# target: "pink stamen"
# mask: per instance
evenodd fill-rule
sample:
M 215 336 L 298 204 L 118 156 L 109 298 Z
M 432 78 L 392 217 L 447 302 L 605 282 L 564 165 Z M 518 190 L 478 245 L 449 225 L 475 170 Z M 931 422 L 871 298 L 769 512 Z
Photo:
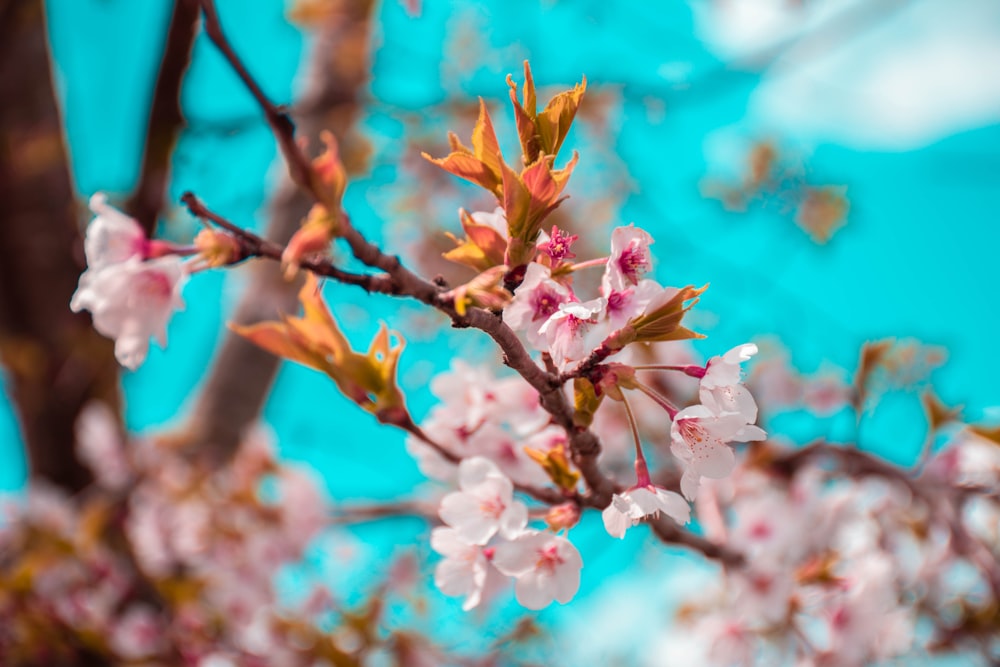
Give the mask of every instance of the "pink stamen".
M 536 563 L 536 568 L 545 571 L 550 574 L 554 573 L 557 567 L 565 561 L 558 555 L 558 547 L 555 543 L 550 545 L 538 551 L 538 559 Z

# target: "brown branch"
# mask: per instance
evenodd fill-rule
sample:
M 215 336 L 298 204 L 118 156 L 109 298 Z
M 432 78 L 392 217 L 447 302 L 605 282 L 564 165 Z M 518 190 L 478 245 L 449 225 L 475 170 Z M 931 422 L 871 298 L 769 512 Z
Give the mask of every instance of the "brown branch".
M 661 517 L 649 522 L 652 530 L 664 543 L 675 544 L 700 553 L 707 558 L 720 561 L 724 565 L 730 567 L 742 567 L 745 562 L 745 556 L 741 553 L 730 548 L 723 544 L 713 542 L 703 537 L 681 528 L 669 518 Z
M 436 508 L 429 503 L 418 501 L 401 501 L 373 504 L 356 504 L 335 506 L 331 513 L 331 519 L 333 523 L 342 524 L 351 524 L 371 522 L 386 519 L 405 517 L 414 517 L 424 519 L 436 524 L 440 523 Z
M 171 156 L 178 134 L 184 123 L 179 97 L 183 78 L 190 61 L 199 11 L 197 0 L 175 0 L 154 92 L 148 123 L 144 154 L 138 182 L 124 209 L 141 224 L 147 236 L 151 236 L 155 228 L 157 219 L 164 208 Z
M 204 29 L 209 38 L 218 49 L 251 94 L 262 110 L 278 141 L 279 147 L 286 160 L 292 180 L 301 187 L 307 189 L 315 198 L 319 198 L 312 182 L 309 162 L 294 141 L 295 127 L 289 115 L 271 102 L 241 60 L 224 34 L 218 15 L 214 0 L 198 0 L 204 16 Z
M 303 136 L 315 143 L 322 130 L 330 130 L 337 138 L 346 160 L 352 155 L 352 129 L 357 115 L 362 88 L 368 77 L 371 27 L 372 3 L 363 2 L 347 5 L 317 28 L 313 50 L 306 70 L 301 105 L 309 114 L 296 112 Z M 249 425 L 257 419 L 281 360 L 231 332 L 227 332 L 196 401 L 184 435 L 194 449 L 212 462 L 222 463 L 231 456 Z M 296 309 L 298 284 L 284 280 L 278 265 L 268 262 L 252 266 L 250 280 L 232 318 L 235 323 L 249 325 L 273 318 L 278 312 L 292 312 Z M 269 241 L 283 245 L 288 242 L 312 204 L 312 198 L 294 183 L 286 172 L 272 201 L 266 235 Z
M 606 507 L 616 486 L 600 469 L 597 460 L 601 447 L 599 440 L 589 429 L 578 428 L 573 421 L 573 408 L 568 402 L 558 378 L 543 370 L 535 363 L 514 332 L 494 313 L 473 307 L 464 315 L 459 315 L 451 304 L 444 298 L 440 287 L 405 268 L 396 256 L 386 254 L 362 235 L 345 216 L 340 231 L 356 258 L 368 266 L 381 269 L 390 277 L 388 294 L 410 296 L 446 314 L 457 328 L 472 327 L 485 332 L 501 347 L 507 364 L 516 371 L 539 392 L 541 404 L 567 432 L 573 459 L 590 488 L 590 504 Z M 311 163 L 295 139 L 295 128 L 288 116 L 268 99 L 240 59 L 224 35 L 213 0 L 199 0 L 204 14 L 206 32 L 257 101 L 274 133 L 287 163 L 292 180 L 320 201 L 312 175 Z
M 597 458 L 600 452 L 600 444 L 593 432 L 576 427 L 573 422 L 573 411 L 556 379 L 536 364 L 513 330 L 494 314 L 480 308 L 469 308 L 465 315 L 459 315 L 437 286 L 406 269 L 396 257 L 386 255 L 345 221 L 344 228 L 352 235 L 348 241 L 358 258 L 367 265 L 384 269 L 386 273 L 378 275 L 353 274 L 342 270 L 323 257 L 306 258 L 300 266 L 319 275 L 362 288 L 368 292 L 410 297 L 437 309 L 451 318 L 454 326 L 462 328 L 476 328 L 490 336 L 504 352 L 506 364 L 515 370 L 539 392 L 541 404 L 569 434 L 574 460 L 592 491 L 583 501 L 587 506 L 606 507 L 617 487 L 598 467 Z M 184 193 L 182 200 L 193 214 L 228 231 L 240 242 L 243 257 L 259 257 L 280 261 L 284 247 L 267 241 L 212 212 L 191 193 Z

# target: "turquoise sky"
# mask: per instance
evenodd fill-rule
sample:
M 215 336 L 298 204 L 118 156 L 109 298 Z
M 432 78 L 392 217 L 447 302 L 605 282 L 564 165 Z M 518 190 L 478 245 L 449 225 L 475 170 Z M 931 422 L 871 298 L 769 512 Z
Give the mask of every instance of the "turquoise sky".
M 1000 320 L 996 255 L 1000 242 L 1000 93 L 987 65 L 1000 39 L 1000 17 L 989 2 L 925 0 L 901 9 L 897 3 L 819 2 L 795 16 L 761 0 L 756 23 L 718 15 L 710 2 L 621 3 L 512 0 L 475 3 L 425 0 L 419 17 L 408 16 L 402 3 L 386 0 L 377 11 L 373 75 L 362 123 L 375 147 L 370 172 L 351 184 L 346 203 L 357 224 L 391 248 L 413 219 L 438 214 L 441 229 L 457 229 L 455 211 L 396 211 L 391 198 L 400 160 L 413 148 L 403 140 L 401 118 L 414 112 L 427 120 L 422 135 L 442 137 L 441 104 L 481 96 L 501 104 L 506 100 L 505 74 L 519 75 L 522 60 L 530 57 L 539 85 L 568 86 L 586 74 L 593 93 L 611 95 L 607 126 L 582 124 L 570 141 L 582 150 L 580 167 L 568 189 L 576 204 L 611 196 L 622 202 L 617 220 L 637 223 L 655 235 L 659 279 L 671 285 L 712 283 L 700 306 L 699 329 L 710 335 L 701 348 L 711 354 L 766 334 L 781 337 L 799 366 L 810 371 L 826 364 L 853 367 L 861 342 L 887 336 L 912 337 L 948 348 L 950 359 L 934 377 L 945 399 L 968 406 L 973 419 L 1000 403 L 1000 357 L 992 347 Z M 170 5 L 166 0 L 48 0 L 50 32 L 76 186 L 82 200 L 97 190 L 125 195 L 136 180 L 147 109 Z M 274 143 L 254 104 L 205 38 L 199 37 L 181 99 L 189 124 L 175 154 L 172 198 L 189 188 L 235 221 L 261 226 L 276 168 Z M 393 497 L 420 480 L 397 435 L 379 428 L 315 373 L 286 365 L 264 415 L 286 456 L 313 464 L 335 498 Z M 185 411 L 244 279 L 236 272 L 195 277 L 184 292 L 188 308 L 173 319 L 167 351 L 155 350 L 142 370 L 124 376 L 128 425 L 137 430 L 164 427 Z M 700 192 L 705 177 L 732 175 L 751 140 L 770 137 L 804 159 L 812 183 L 846 185 L 851 207 L 847 225 L 826 245 L 816 245 L 778 210 L 731 214 Z M 293 102 L 298 64 L 309 43 L 285 18 L 281 0 L 219 0 L 220 13 L 234 44 L 273 100 Z M 446 368 L 451 350 L 491 364 L 496 357 L 473 333 L 459 332 L 446 347 L 433 340 L 415 340 L 405 351 L 402 373 L 418 415 L 431 405 L 425 382 L 432 368 Z M 922 428 L 915 396 L 900 395 L 865 430 L 865 446 L 905 461 L 919 444 Z M 400 328 L 406 324 L 392 303 L 343 288 L 330 288 L 359 344 L 371 337 L 381 317 Z M 0 417 L 0 488 L 17 489 L 25 478 L 14 418 L 4 405 Z M 593 573 L 639 545 L 640 537 L 609 546 L 582 539 L 585 595 L 599 583 Z M 175 235 L 192 228 L 188 214 L 175 209 L 163 223 Z M 506 107 L 500 106 L 501 130 L 510 126 Z M 805 429 L 840 429 L 836 421 Z M 621 188 L 624 164 L 631 189 Z M 368 538 L 391 542 L 384 532 Z

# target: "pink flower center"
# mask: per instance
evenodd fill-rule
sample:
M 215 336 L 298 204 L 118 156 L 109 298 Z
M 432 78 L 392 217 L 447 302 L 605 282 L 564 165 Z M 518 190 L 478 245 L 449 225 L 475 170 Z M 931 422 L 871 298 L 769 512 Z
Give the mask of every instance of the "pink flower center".
M 701 424 L 699 418 L 686 418 L 678 420 L 678 428 L 683 438 L 689 445 L 693 446 L 701 443 L 710 438 L 706 429 Z
M 541 570 L 550 574 L 554 573 L 558 566 L 565 562 L 560 556 L 558 552 L 558 546 L 555 544 L 551 544 L 538 551 L 538 559 L 536 563 L 536 569 Z
M 158 271 L 145 271 L 136 275 L 134 285 L 135 293 L 140 296 L 158 301 L 169 301 L 173 290 L 173 285 L 168 277 L 165 273 Z
M 495 497 L 482 500 L 480 503 L 480 511 L 487 516 L 498 520 L 505 510 L 506 506 L 499 496 L 495 496 Z
M 618 260 L 618 265 L 623 274 L 633 283 L 637 283 L 639 274 L 647 269 L 649 264 L 646 251 L 637 244 L 634 240 L 628 247 L 624 249 Z
M 771 537 L 773 533 L 773 530 L 771 524 L 765 520 L 758 520 L 751 525 L 749 532 L 750 537 L 757 540 L 765 540 Z
M 541 286 L 534 292 L 532 300 L 532 307 L 534 312 L 532 320 L 546 319 L 557 310 L 561 301 L 558 294 L 554 290 Z
M 548 254 L 555 264 L 563 259 L 571 259 L 577 256 L 571 252 L 571 246 L 574 241 L 578 239 L 578 235 L 570 235 L 554 226 L 550 235 L 550 241 L 539 245 L 539 250 Z
M 625 308 L 629 299 L 634 291 L 630 289 L 619 291 L 612 291 L 608 297 L 607 306 L 607 310 L 611 313 L 615 313 L 619 312 Z

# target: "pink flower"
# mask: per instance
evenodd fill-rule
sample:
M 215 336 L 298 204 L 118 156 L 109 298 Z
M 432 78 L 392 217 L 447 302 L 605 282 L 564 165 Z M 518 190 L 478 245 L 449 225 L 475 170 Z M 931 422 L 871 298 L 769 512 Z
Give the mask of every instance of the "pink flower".
M 129 463 L 126 458 L 119 425 L 111 409 L 103 402 L 95 400 L 87 404 L 81 412 L 76 423 L 77 444 L 79 457 L 92 472 L 100 485 L 112 490 L 122 489 L 128 482 L 132 475 Z
M 161 346 L 166 345 L 166 326 L 175 311 L 184 306 L 179 294 L 187 276 L 187 270 L 179 256 L 167 256 L 145 262 L 134 256 L 123 262 L 97 269 L 89 269 L 81 276 L 79 285 L 70 305 L 74 313 L 86 309 L 92 313 L 94 326 L 102 335 L 115 339 L 115 356 L 122 365 L 134 370 L 144 361 L 148 353 L 150 337 L 156 337 Z
M 90 198 L 89 207 L 96 217 L 89 224 L 85 235 L 84 248 L 89 270 L 99 270 L 108 266 L 121 263 L 133 257 L 146 258 L 148 250 L 148 241 L 144 232 L 137 221 L 107 204 L 107 196 L 103 193 L 96 193 Z
M 749 359 L 758 352 L 758 346 L 752 343 L 746 343 L 733 348 L 728 351 L 723 355 L 710 358 L 705 367 L 705 373 L 701 380 L 701 388 L 707 390 L 740 384 L 742 368 L 741 364 Z
M 537 250 L 549 256 L 554 266 L 564 259 L 572 259 L 577 257 L 571 250 L 572 243 L 579 239 L 578 235 L 570 235 L 553 225 L 551 233 L 545 240 L 539 239 L 541 241 L 537 245 Z
M 121 364 L 134 371 L 147 357 L 150 337 L 155 336 L 163 347 L 166 341 L 166 325 L 175 310 L 184 306 L 179 294 L 188 272 L 181 259 L 170 253 L 177 249 L 168 243 L 148 240 L 136 221 L 108 205 L 106 196 L 99 192 L 91 198 L 90 207 L 96 215 L 88 227 L 85 240 L 85 252 L 89 268 L 80 276 L 78 287 L 72 298 L 70 306 L 75 313 L 85 309 L 92 313 L 94 326 L 101 334 L 116 340 L 115 355 Z
M 730 412 L 717 413 L 705 405 L 694 405 L 680 411 L 675 417 L 671 426 L 671 452 L 687 465 L 681 481 L 681 488 L 686 498 L 694 499 L 701 476 L 718 479 L 728 476 L 735 466 L 735 455 L 727 443 L 734 441 L 742 442 L 766 439 L 766 434 L 759 428 L 749 424 L 741 414 Z
M 483 545 L 498 531 L 505 537 L 511 537 L 519 533 L 527 523 L 527 509 L 524 504 L 513 499 L 513 486 L 510 480 L 502 474 L 494 463 L 483 457 L 474 457 L 462 461 L 459 467 L 459 483 L 461 491 L 450 493 L 442 499 L 439 511 L 442 520 L 456 530 L 456 534 L 468 543 Z
M 658 516 L 660 512 L 664 512 L 679 524 L 686 524 L 690 519 L 690 508 L 687 502 L 678 494 L 650 484 L 629 489 L 620 495 L 614 493 L 611 504 L 601 513 L 606 530 L 612 537 L 623 538 L 626 530 L 648 516 Z
M 435 584 L 442 593 L 451 596 L 466 596 L 462 608 L 467 611 L 475 607 L 480 603 L 490 575 L 498 576 L 486 557 L 482 546 L 470 544 L 461 537 L 455 529 L 446 527 L 432 529 L 430 542 L 433 550 L 445 557 L 435 568 Z
M 528 265 L 523 282 L 515 291 L 513 299 L 504 310 L 503 317 L 505 323 L 516 331 L 525 333 L 528 341 L 536 350 L 547 350 L 546 338 L 541 332 L 542 327 L 552 315 L 556 313 L 561 305 L 572 300 L 572 292 L 565 286 L 552 279 L 550 269 L 540 264 L 533 262 Z
M 560 304 L 559 308 L 542 326 L 539 331 L 545 337 L 548 350 L 558 368 L 563 369 L 571 362 L 582 359 L 588 355 L 601 340 L 603 331 L 594 327 L 598 324 L 598 316 L 604 310 L 605 301 L 602 297 L 586 302 L 569 302 Z
M 576 548 L 565 538 L 541 531 L 527 531 L 517 538 L 497 546 L 494 554 L 493 563 L 500 572 L 516 578 L 515 593 L 518 602 L 526 608 L 535 610 L 544 608 L 554 600 L 564 604 L 574 597 L 579 587 L 582 560 Z
M 158 616 L 152 608 L 141 604 L 130 606 L 111 631 L 110 643 L 112 649 L 121 659 L 132 660 L 149 657 L 159 652 L 164 647 L 164 637 Z
M 623 290 L 629 286 L 637 285 L 640 279 L 651 267 L 651 258 L 649 247 L 654 241 L 646 231 L 631 225 L 616 228 L 612 233 L 611 244 L 611 252 L 602 282 L 602 290 L 606 293 Z
M 610 289 L 606 281 L 602 288 L 602 294 L 606 300 L 606 315 L 611 331 L 617 330 L 631 320 L 641 316 L 652 301 L 661 294 L 669 298 L 678 292 L 675 288 L 664 288 L 655 281 L 651 280 L 640 280 L 636 285 L 624 287 L 620 289 Z

